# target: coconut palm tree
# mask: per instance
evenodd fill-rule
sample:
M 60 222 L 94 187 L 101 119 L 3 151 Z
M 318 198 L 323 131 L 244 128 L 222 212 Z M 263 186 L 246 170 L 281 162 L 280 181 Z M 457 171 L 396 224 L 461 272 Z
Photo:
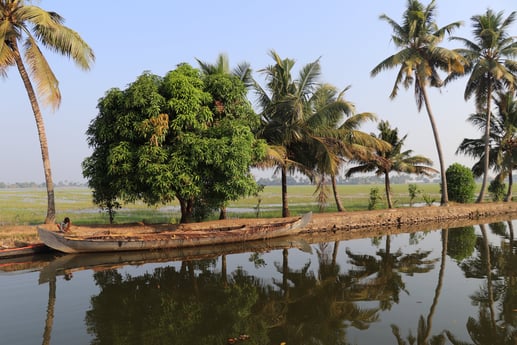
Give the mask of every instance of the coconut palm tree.
M 48 205 L 45 223 L 53 223 L 55 219 L 55 208 L 54 193 L 47 139 L 39 101 L 55 109 L 59 106 L 61 99 L 58 82 L 42 52 L 38 44 L 58 53 L 73 59 L 80 68 L 87 70 L 94 60 L 94 54 L 92 50 L 75 31 L 63 25 L 64 20 L 58 13 L 46 11 L 39 7 L 25 4 L 24 0 L 0 0 L 0 75 L 5 76 L 8 68 L 12 66 L 16 66 L 26 89 L 35 119 L 39 137 L 47 191 Z M 36 83 L 36 90 L 32 84 Z
M 473 27 L 474 40 L 456 37 L 450 39 L 460 41 L 465 45 L 465 49 L 456 49 L 467 61 L 465 72 L 470 74 L 463 97 L 467 100 L 474 96 L 477 111 L 485 113 L 487 118 L 484 137 L 485 143 L 483 174 L 483 181 L 477 202 L 483 201 L 490 163 L 490 145 L 491 105 L 493 93 L 505 88 L 513 90 L 516 84 L 517 62 L 517 41 L 510 35 L 509 27 L 515 20 L 517 12 L 512 12 L 507 18 L 503 18 L 503 12 L 496 13 L 489 8 L 483 15 L 476 15 L 471 18 Z M 453 73 L 450 79 L 454 79 L 461 74 Z
M 355 114 L 355 106 L 344 98 L 344 94 L 350 88 L 347 87 L 339 93 L 334 86 L 327 84 L 322 84 L 316 91 L 310 101 L 311 105 L 311 116 L 307 122 L 318 136 L 312 142 L 311 147 L 298 146 L 299 160 L 304 160 L 304 165 L 313 167 L 315 173 L 313 177 L 317 183 L 317 189 L 316 193 L 321 206 L 328 200 L 326 178 L 330 177 L 333 195 L 338 212 L 343 212 L 344 208 L 338 195 L 336 178 L 343 163 L 355 156 L 370 157 L 373 149 L 384 150 L 389 148 L 389 144 L 357 129 L 367 121 L 373 121 L 377 119 L 375 115 L 367 112 Z
M 439 28 L 435 21 L 436 6 L 434 0 L 426 7 L 417 0 L 407 0 L 407 10 L 403 13 L 402 24 L 398 23 L 386 15 L 381 15 L 380 19 L 386 21 L 393 30 L 392 41 L 401 50 L 390 56 L 377 65 L 371 72 L 372 77 L 378 75 L 381 71 L 399 68 L 394 86 L 390 95 L 392 99 L 396 97 L 399 89 L 399 85 L 403 85 L 407 89 L 414 83 L 416 103 L 419 111 L 425 106 L 432 129 L 439 159 L 441 174 L 441 205 L 448 205 L 446 170 L 438 130 L 428 95 L 427 87 L 441 87 L 443 83 L 439 75 L 439 69 L 448 72 L 455 71 L 460 74 L 464 71 L 462 58 L 458 53 L 439 46 L 445 36 L 460 26 L 462 22 L 455 22 Z
M 509 182 L 508 190 L 505 198 L 505 202 L 511 199 L 513 182 L 512 173 L 517 164 L 517 101 L 512 92 L 499 92 L 494 99 L 497 111 L 494 115 L 489 118 L 491 122 L 490 126 L 486 126 L 487 117 L 485 112 L 471 114 L 467 120 L 480 129 L 490 128 L 489 141 L 489 167 L 494 169 L 498 173 L 497 178 L 503 180 L 508 176 Z M 474 165 L 472 169 L 475 176 L 481 176 L 484 172 L 484 166 L 486 154 L 486 143 L 485 134 L 480 138 L 476 139 L 465 138 L 461 143 L 456 152 L 465 154 L 474 158 L 480 159 Z
M 292 71 L 295 61 L 291 59 L 282 59 L 273 49 L 270 53 L 275 63 L 259 71 L 265 75 L 266 82 L 265 89 L 255 80 L 254 89 L 258 97 L 258 102 L 261 109 L 261 118 L 262 124 L 257 134 L 259 138 L 266 140 L 269 146 L 268 161 L 263 166 L 276 166 L 281 173 L 282 187 L 282 216 L 287 218 L 290 214 L 288 206 L 287 185 L 287 173 L 299 171 L 305 174 L 311 174 L 311 169 L 296 161 L 294 148 L 315 138 L 307 133 L 310 128 L 306 120 L 309 113 L 309 100 L 313 95 L 318 84 L 317 80 L 320 75 L 320 68 L 319 59 L 302 67 L 297 79 L 293 80 Z
M 391 149 L 377 152 L 377 157 L 368 159 L 355 158 L 352 162 L 359 162 L 359 165 L 351 168 L 346 172 L 347 178 L 356 173 L 362 173 L 375 171 L 376 175 L 384 175 L 385 183 L 385 191 L 388 208 L 393 208 L 393 204 L 391 199 L 390 182 L 389 174 L 392 172 L 399 172 L 411 174 L 430 175 L 439 172 L 431 167 L 432 163 L 430 159 L 419 155 L 413 156 L 411 150 L 401 151 L 407 136 L 399 138 L 397 128 L 392 129 L 387 121 L 381 121 L 378 126 L 379 132 L 378 139 L 385 141 L 391 145 Z
M 252 70 L 250 64 L 246 62 L 241 63 L 231 70 L 230 69 L 228 56 L 222 53 L 218 55 L 216 63 L 212 64 L 208 63 L 196 58 L 202 72 L 209 75 L 218 74 L 230 74 L 238 77 L 248 87 L 252 86 L 253 81 L 252 74 L 251 76 Z

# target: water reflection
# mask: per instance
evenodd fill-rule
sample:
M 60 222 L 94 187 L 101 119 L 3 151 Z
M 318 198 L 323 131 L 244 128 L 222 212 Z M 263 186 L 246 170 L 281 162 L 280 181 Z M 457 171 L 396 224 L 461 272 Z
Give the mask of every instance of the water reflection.
M 84 334 L 77 343 L 106 344 L 229 344 L 380 344 L 419 345 L 430 344 L 515 344 L 517 340 L 517 261 L 512 220 L 483 225 L 471 225 L 459 228 L 421 231 L 410 234 L 387 235 L 369 239 L 318 241 L 310 245 L 302 238 L 281 243 L 257 244 L 253 247 L 199 248 L 181 252 L 155 252 L 77 255 L 65 255 L 43 260 L 39 269 L 31 260 L 31 268 L 16 275 L 0 275 L 0 294 L 13 293 L 4 282 L 29 275 L 36 269 L 39 286 L 46 287 L 45 302 L 47 306 L 43 332 L 39 339 L 28 339 L 5 328 L 10 344 L 42 343 L 47 344 L 64 344 L 64 318 L 81 319 Z M 36 301 L 28 296 L 25 300 L 8 299 L 7 307 L 24 308 Z M 68 309 L 59 300 L 64 298 L 73 298 L 85 306 L 76 310 Z M 35 284 L 23 291 L 28 295 L 39 287 Z M 0 311 L 0 325 L 10 316 Z

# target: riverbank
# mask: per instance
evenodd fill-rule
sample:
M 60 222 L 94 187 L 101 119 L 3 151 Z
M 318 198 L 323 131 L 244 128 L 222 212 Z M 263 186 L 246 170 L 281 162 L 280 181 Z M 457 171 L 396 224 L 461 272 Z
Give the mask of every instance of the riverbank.
M 499 203 L 492 202 L 477 204 L 452 204 L 446 207 L 438 206 L 409 207 L 379 210 L 326 213 L 314 213 L 311 221 L 302 233 L 305 238 L 318 237 L 323 241 L 327 238 L 332 241 L 336 238 L 345 239 L 381 236 L 385 234 L 420 231 L 430 229 L 451 228 L 477 224 L 485 224 L 498 221 L 507 221 L 517 218 L 517 202 L 511 202 Z M 37 235 L 36 225 L 7 225 L 0 227 L 0 247 L 12 248 L 24 243 L 38 243 L 39 239 Z M 232 219 L 224 220 L 229 227 L 232 223 Z M 249 219 L 250 224 L 257 219 Z

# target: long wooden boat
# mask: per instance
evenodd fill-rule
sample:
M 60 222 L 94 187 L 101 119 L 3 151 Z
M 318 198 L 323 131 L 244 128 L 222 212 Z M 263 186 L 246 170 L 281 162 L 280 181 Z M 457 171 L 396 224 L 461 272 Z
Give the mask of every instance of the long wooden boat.
M 244 223 L 234 226 L 208 226 L 204 228 L 200 225 L 194 226 L 181 226 L 172 230 L 167 227 L 143 227 L 141 231 L 129 230 L 124 232 L 120 227 L 103 229 L 98 228 L 88 229 L 84 227 L 73 228 L 71 233 L 63 233 L 56 231 L 49 225 L 38 226 L 38 234 L 42 242 L 49 247 L 62 252 L 71 253 L 128 251 L 179 248 L 213 245 L 270 239 L 298 234 L 311 220 L 312 213 L 308 213 L 301 217 L 291 218 L 286 220 L 282 219 L 251 225 Z M 215 224 L 228 224 L 223 221 Z

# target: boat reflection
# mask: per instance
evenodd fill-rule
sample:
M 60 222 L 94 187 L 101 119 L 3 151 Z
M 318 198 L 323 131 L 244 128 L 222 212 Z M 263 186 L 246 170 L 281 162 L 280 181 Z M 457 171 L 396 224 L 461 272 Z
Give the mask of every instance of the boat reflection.
M 236 243 L 214 246 L 204 246 L 176 249 L 144 251 L 115 252 L 97 253 L 73 254 L 60 255 L 54 258 L 40 269 L 39 284 L 46 283 L 58 276 L 70 277 L 73 272 L 82 270 L 93 269 L 97 271 L 116 268 L 128 265 L 141 265 L 149 263 L 180 261 L 209 260 L 232 254 L 243 253 L 260 253 L 274 250 L 295 248 L 310 253 L 312 247 L 302 239 L 286 238 L 248 242 Z

